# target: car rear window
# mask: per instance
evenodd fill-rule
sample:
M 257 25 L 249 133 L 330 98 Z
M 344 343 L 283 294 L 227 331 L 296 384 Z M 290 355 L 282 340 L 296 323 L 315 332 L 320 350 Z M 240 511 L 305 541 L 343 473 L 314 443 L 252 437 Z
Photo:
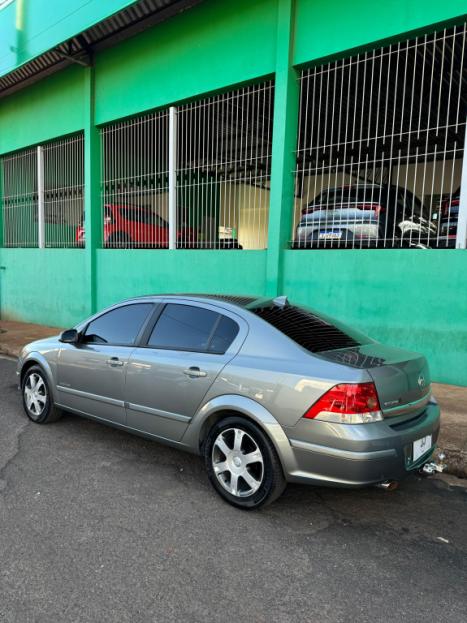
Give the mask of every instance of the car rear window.
M 367 187 L 343 187 L 331 189 L 320 194 L 310 205 L 317 204 L 317 205 L 328 204 L 332 205 L 346 203 L 353 203 L 377 201 L 382 192 L 381 188 L 374 186 L 369 186 Z
M 358 346 L 371 341 L 364 336 L 332 321 L 328 318 L 314 313 L 310 310 L 292 305 L 287 305 L 283 307 L 272 305 L 249 310 L 280 331 L 299 345 L 309 351 L 315 353 Z

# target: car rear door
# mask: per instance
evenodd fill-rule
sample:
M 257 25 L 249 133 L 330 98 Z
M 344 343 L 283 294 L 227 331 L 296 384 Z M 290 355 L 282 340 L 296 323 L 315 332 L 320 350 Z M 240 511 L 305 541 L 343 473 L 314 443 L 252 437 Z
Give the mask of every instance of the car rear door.
M 120 306 L 104 313 L 90 322 L 84 331 L 84 335 L 78 344 L 64 344 L 59 353 L 57 369 L 58 386 L 58 403 L 64 407 L 120 424 L 125 424 L 126 414 L 124 403 L 124 389 L 128 360 L 138 337 L 154 308 L 152 303 L 136 303 Z
M 127 425 L 131 428 L 174 441 L 180 440 L 207 392 L 222 369 L 237 353 L 247 333 L 247 325 L 241 318 L 214 305 L 171 300 L 166 302 L 159 316 L 143 340 L 145 344 L 135 349 L 130 358 L 127 372 L 125 397 L 127 409 Z

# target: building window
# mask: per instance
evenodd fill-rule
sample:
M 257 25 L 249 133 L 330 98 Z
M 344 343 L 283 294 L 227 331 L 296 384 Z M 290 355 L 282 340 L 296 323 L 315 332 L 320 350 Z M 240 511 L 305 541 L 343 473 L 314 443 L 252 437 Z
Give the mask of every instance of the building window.
M 3 224 L 3 247 L 38 247 L 38 196 L 37 173 L 37 152 L 35 148 L 24 150 L 2 157 L 1 162 L 1 176 Z
M 189 249 L 261 249 L 266 247 L 269 204 L 273 109 L 273 82 L 267 82 L 233 91 L 110 125 L 101 130 L 102 172 L 103 246 L 107 248 L 169 248 L 169 201 L 175 206 L 175 247 Z M 170 161 L 175 184 L 169 189 Z
M 169 120 L 168 111 L 161 111 L 107 126 L 101 130 L 102 165 L 101 174 L 102 187 L 101 196 L 103 215 L 103 246 L 107 248 L 168 248 L 168 142 Z
M 294 210 L 293 247 L 300 248 L 449 247 L 455 246 L 466 119 L 467 90 L 464 54 L 467 28 L 464 24 L 303 70 L 300 77 L 301 96 L 296 176 L 296 200 Z
M 186 232 L 196 231 L 198 248 L 228 248 L 264 249 L 267 245 L 271 163 L 274 84 L 269 81 L 210 97 L 181 106 L 177 112 L 178 134 L 177 175 L 178 197 L 178 213 Z
M 44 174 L 44 210 L 45 232 L 45 246 L 65 248 L 80 246 L 84 246 L 83 224 L 84 218 L 84 200 L 83 196 L 84 184 L 84 139 L 82 134 L 49 143 L 43 147 Z
M 51 142 L 45 145 L 20 151 L 2 157 L 0 163 L 3 221 L 3 243 L 5 247 L 55 247 L 66 248 L 80 246 L 85 242 L 79 235 L 82 229 L 84 172 L 83 135 L 72 137 Z

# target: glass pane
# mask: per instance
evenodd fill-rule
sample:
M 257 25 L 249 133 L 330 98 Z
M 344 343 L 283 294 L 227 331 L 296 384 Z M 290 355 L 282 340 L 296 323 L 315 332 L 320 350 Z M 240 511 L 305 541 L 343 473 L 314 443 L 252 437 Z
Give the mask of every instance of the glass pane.
M 86 331 L 85 338 L 85 342 L 105 344 L 114 344 L 131 345 L 135 342 L 136 338 L 153 306 L 150 302 L 143 304 L 137 304 L 121 307 L 106 313 L 90 323 Z
M 212 331 L 218 318 L 219 314 L 206 309 L 186 305 L 168 304 L 165 308 L 154 329 L 148 341 L 148 345 L 157 348 L 181 350 L 203 351 L 207 350 Z
M 223 353 L 227 350 L 238 333 L 239 328 L 236 322 L 227 317 L 222 316 L 209 347 L 209 352 Z

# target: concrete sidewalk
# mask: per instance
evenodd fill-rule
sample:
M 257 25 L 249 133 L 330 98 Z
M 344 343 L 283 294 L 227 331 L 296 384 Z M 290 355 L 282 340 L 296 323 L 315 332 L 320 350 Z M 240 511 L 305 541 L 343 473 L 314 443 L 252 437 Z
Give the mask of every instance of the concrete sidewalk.
M 446 455 L 447 472 L 462 478 L 467 478 L 467 388 L 433 383 L 433 393 L 440 404 L 442 412 L 442 425 L 440 437 L 438 441 L 439 451 L 443 451 Z M 44 338 L 58 333 L 63 329 L 33 324 L 0 320 L 0 352 L 7 355 L 17 357 L 22 347 L 27 343 L 34 340 Z

